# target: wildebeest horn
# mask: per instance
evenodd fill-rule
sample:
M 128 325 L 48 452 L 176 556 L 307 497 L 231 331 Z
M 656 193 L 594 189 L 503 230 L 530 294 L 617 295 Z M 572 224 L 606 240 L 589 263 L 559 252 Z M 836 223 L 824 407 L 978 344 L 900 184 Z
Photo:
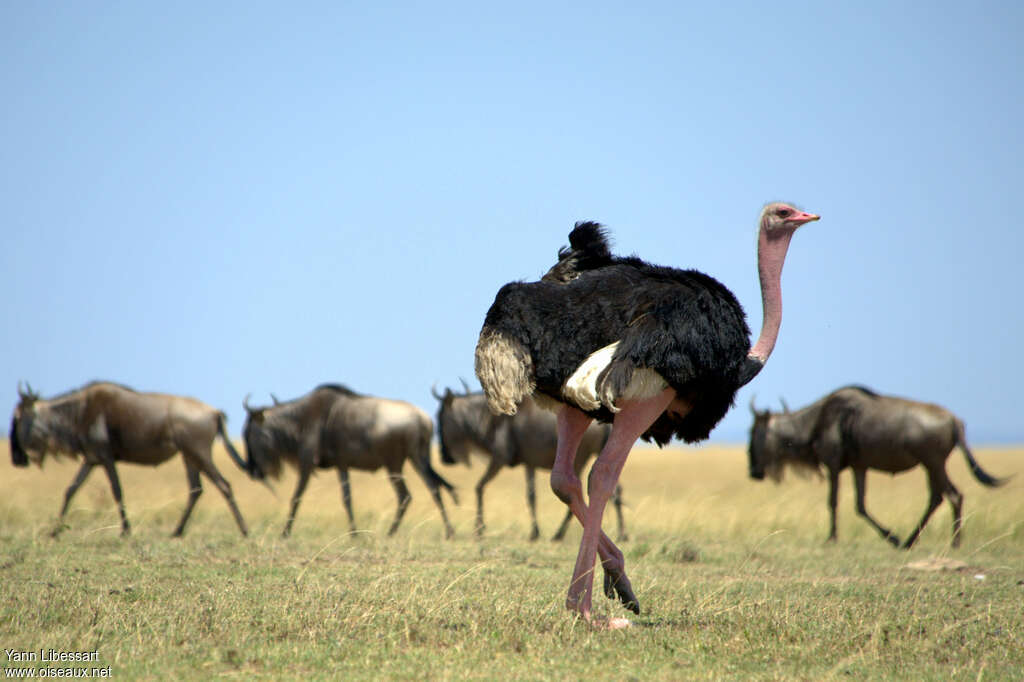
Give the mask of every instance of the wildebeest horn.
M 431 389 L 431 393 L 433 397 L 437 400 L 443 400 L 443 396 L 442 396 L 437 392 L 436 383 L 432 385 Z
M 256 411 L 255 409 L 250 406 L 249 401 L 250 396 L 251 398 L 251 392 L 245 396 L 243 402 L 243 406 L 247 413 L 252 413 Z
M 788 414 L 790 411 L 787 404 L 785 400 L 780 395 L 780 402 L 783 408 L 784 412 L 784 413 Z
M 753 416 L 757 417 L 757 411 L 755 405 L 756 393 L 750 398 L 749 408 Z
M 34 401 L 39 398 L 39 394 L 35 392 L 27 381 L 25 383 L 25 388 L 22 388 L 22 382 L 20 379 L 17 387 L 19 398 L 23 401 Z
M 270 395 L 275 406 L 282 404 L 275 394 L 271 393 Z
M 461 376 L 459 379 L 464 389 L 466 395 L 468 395 L 471 391 L 471 390 L 466 381 Z

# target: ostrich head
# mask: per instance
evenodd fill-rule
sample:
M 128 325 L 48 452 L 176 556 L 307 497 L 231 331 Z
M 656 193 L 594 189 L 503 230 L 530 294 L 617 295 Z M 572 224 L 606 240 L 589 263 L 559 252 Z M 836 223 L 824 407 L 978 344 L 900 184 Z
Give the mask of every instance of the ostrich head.
M 803 211 L 783 202 L 774 202 L 766 205 L 761 212 L 758 245 L 758 268 L 761 286 L 764 317 L 760 336 L 749 353 L 747 366 L 742 373 L 741 382 L 745 383 L 754 377 L 770 355 L 777 339 L 782 317 L 781 273 L 790 240 L 797 228 L 809 222 L 818 220 L 821 216 Z
M 802 211 L 786 203 L 780 202 L 768 203 L 763 209 L 760 220 L 761 230 L 769 236 L 778 237 L 786 233 L 790 234 L 799 227 L 809 222 L 819 220 L 820 216 Z

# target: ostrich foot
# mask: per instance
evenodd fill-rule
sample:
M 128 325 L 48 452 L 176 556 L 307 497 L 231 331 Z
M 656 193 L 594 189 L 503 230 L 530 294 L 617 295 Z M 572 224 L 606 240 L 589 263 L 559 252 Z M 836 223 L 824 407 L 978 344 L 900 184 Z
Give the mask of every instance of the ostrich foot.
M 613 618 L 603 619 L 592 619 L 591 624 L 595 629 L 608 630 L 618 630 L 632 628 L 632 623 L 628 618 L 614 617 Z
M 629 619 L 618 617 L 598 617 L 594 616 L 586 619 L 587 625 L 593 630 L 603 631 L 610 630 L 622 630 L 631 628 L 633 624 Z
M 632 627 L 631 621 L 625 618 L 617 617 L 601 617 L 592 615 L 590 597 L 588 591 L 577 593 L 571 589 L 565 603 L 567 610 L 581 618 L 592 628 L 598 630 L 617 630 Z M 605 586 L 606 594 L 611 590 L 609 597 L 614 599 L 617 591 L 619 598 L 627 608 L 639 615 L 639 606 L 629 587 L 628 580 L 623 578 L 613 587 L 609 587 L 609 580 L 606 573 Z
M 629 619 L 620 617 L 603 617 L 593 616 L 589 614 L 581 616 L 592 630 L 621 630 L 631 628 L 633 624 Z
M 638 615 L 640 614 L 640 608 L 638 600 L 632 590 L 630 581 L 624 572 L 615 575 L 606 569 L 604 576 L 604 592 L 607 597 L 614 600 L 616 596 L 626 609 Z

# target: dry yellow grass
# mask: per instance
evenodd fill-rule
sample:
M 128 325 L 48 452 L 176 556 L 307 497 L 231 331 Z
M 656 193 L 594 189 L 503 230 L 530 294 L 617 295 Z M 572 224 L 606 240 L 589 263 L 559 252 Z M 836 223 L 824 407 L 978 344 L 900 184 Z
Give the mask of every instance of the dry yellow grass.
M 753 481 L 746 476 L 746 452 L 742 446 L 711 445 L 692 448 L 636 448 L 622 474 L 627 526 L 633 536 L 693 533 L 750 542 L 778 533 L 790 534 L 803 543 L 822 542 L 827 532 L 826 483 L 820 479 L 789 474 L 781 484 Z M 1007 534 L 1020 541 L 1024 506 L 1024 447 L 979 447 L 975 453 L 984 469 L 999 477 L 1014 477 L 999 489 L 987 489 L 972 478 L 961 455 L 955 451 L 948 461 L 949 476 L 965 496 L 965 539 L 969 546 Z M 46 533 L 52 528 L 66 489 L 79 465 L 71 461 L 48 458 L 42 468 L 12 468 L 5 442 L 0 451 L 0 466 L 7 490 L 0 505 L 4 517 Z M 170 533 L 184 506 L 187 486 L 183 466 L 177 457 L 157 468 L 120 464 L 119 471 L 130 521 L 136 533 Z M 869 472 L 866 498 L 869 511 L 898 534 L 905 536 L 922 514 L 927 502 L 927 484 L 923 468 L 895 476 Z M 214 461 L 233 486 L 240 508 L 256 534 L 280 532 L 295 483 L 294 473 L 288 468 L 282 479 L 273 483 L 277 497 L 239 472 L 218 444 Z M 489 536 L 524 536 L 529 532 L 522 467 L 505 470 L 486 487 L 485 505 Z M 332 470 L 320 470 L 311 480 L 296 518 L 296 531 L 328 528 L 340 533 L 347 530 L 337 477 Z M 353 504 L 359 529 L 382 534 L 394 513 L 396 498 L 383 472 L 352 472 Z M 116 534 L 118 520 L 108 481 L 102 471 L 96 469 L 74 498 L 68 519 L 71 526 Z M 435 453 L 434 468 L 456 486 L 462 504 L 454 506 L 446 494 L 444 500 L 459 537 L 471 536 L 475 517 L 475 484 L 482 472 L 482 461 L 474 461 L 472 468 L 441 466 Z M 438 512 L 418 476 L 407 466 L 404 472 L 414 499 L 399 532 L 441 536 Z M 845 471 L 840 484 L 839 543 L 874 541 L 878 534 L 854 513 L 852 482 Z M 204 478 L 204 492 L 185 534 L 201 533 L 213 526 L 233 523 L 222 496 Z M 549 490 L 546 472 L 537 472 L 538 512 L 543 534 L 552 534 L 565 509 Z M 919 544 L 939 552 L 951 534 L 949 506 L 944 504 L 934 515 Z
M 352 474 L 358 537 L 348 535 L 337 478 L 331 470 L 318 473 L 307 490 L 291 539 L 280 539 L 294 474 L 276 484 L 277 498 L 239 472 L 220 449 L 214 459 L 231 482 L 252 535 L 242 540 L 222 498 L 208 483 L 183 540 L 169 540 L 187 498 L 184 468 L 175 460 L 157 468 L 119 467 L 134 537 L 120 539 L 118 517 L 103 472 L 95 472 L 73 503 L 67 532 L 55 541 L 48 536 L 76 464 L 48 460 L 44 469 L 13 469 L 4 443 L 0 448 L 4 493 L 0 507 L 0 639 L 5 647 L 98 650 L 115 677 L 205 679 L 212 676 L 373 679 L 621 679 L 1018 679 L 1024 666 L 1024 448 L 975 448 L 981 466 L 996 476 L 1017 475 L 1006 486 L 990 491 L 973 480 L 957 452 L 949 460 L 950 476 L 965 495 L 964 547 L 951 551 L 949 507 L 941 507 L 912 551 L 894 551 L 853 511 L 852 484 L 843 475 L 838 545 L 826 546 L 825 484 L 792 476 L 780 485 L 748 480 L 742 446 L 634 450 L 623 476 L 630 540 L 623 544 L 631 577 L 644 611 L 628 633 L 594 633 L 574 622 L 561 608 L 580 531 L 575 527 L 562 545 L 529 541 L 522 469 L 506 470 L 487 488 L 487 538 L 473 541 L 474 485 L 483 467 L 437 469 L 460 489 L 461 507 L 448 506 L 458 536 L 447 543 L 435 508 L 419 478 L 406 467 L 414 501 L 396 538 L 383 537 L 394 513 L 395 497 L 383 474 Z M 873 514 L 903 536 L 916 523 L 927 502 L 924 473 L 916 470 L 896 477 L 869 474 L 867 503 Z M 549 537 L 564 512 L 543 477 L 537 479 L 541 532 Z M 597 612 L 621 615 L 621 608 L 598 596 Z

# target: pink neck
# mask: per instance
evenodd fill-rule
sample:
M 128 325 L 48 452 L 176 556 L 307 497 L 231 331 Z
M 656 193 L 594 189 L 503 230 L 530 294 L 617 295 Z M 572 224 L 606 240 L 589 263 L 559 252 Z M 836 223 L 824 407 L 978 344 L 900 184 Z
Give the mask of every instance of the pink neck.
M 776 342 L 781 324 L 782 314 L 781 273 L 793 230 L 789 229 L 776 229 L 770 237 L 762 222 L 758 243 L 758 268 L 762 293 L 763 311 L 763 321 L 760 336 L 748 355 L 764 363 L 770 355 Z

